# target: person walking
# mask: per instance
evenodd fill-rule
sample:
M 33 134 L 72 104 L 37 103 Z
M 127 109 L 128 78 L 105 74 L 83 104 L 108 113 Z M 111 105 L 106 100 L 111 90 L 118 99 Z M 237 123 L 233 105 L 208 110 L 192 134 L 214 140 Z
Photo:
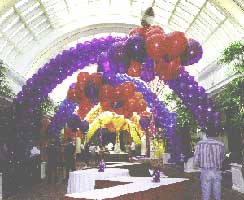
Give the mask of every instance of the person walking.
M 201 179 L 202 199 L 205 200 L 209 200 L 211 195 L 211 190 L 213 190 L 213 193 L 215 200 L 221 200 L 221 183 L 222 177 L 221 173 L 222 163 L 225 157 L 225 148 L 224 143 L 220 141 L 216 138 L 217 134 L 214 130 L 213 126 L 209 126 L 208 129 L 207 134 L 207 138 L 206 138 L 202 140 L 197 143 L 194 155 L 194 165 L 200 167 L 201 171 Z
M 67 141 L 67 143 L 64 148 L 64 156 L 66 171 L 66 180 L 68 180 L 69 176 L 69 171 L 72 170 L 70 171 L 75 171 L 75 146 L 74 146 L 71 138 L 70 137 Z

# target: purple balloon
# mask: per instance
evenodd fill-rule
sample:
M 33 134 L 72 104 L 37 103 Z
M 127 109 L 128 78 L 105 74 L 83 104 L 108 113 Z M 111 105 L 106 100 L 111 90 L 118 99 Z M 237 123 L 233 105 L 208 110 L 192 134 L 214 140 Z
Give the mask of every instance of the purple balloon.
M 146 130 L 149 126 L 150 125 L 150 121 L 149 117 L 145 116 L 141 116 L 140 121 L 139 119 L 140 126 L 141 124 L 142 129 Z
M 135 34 L 129 38 L 126 42 L 126 48 L 127 52 L 131 59 L 133 59 L 141 63 L 145 59 L 146 55 L 145 44 L 144 38 L 138 34 Z
M 109 61 L 116 64 L 117 63 L 123 62 L 124 63 L 127 65 L 129 64 L 129 60 L 130 60 L 126 51 L 125 42 L 116 42 L 112 44 L 108 50 L 108 55 Z
M 84 88 L 85 93 L 87 97 L 93 100 L 93 99 L 97 99 L 99 94 L 99 89 L 98 87 L 94 82 L 88 81 Z
M 146 69 L 142 70 L 141 75 L 140 74 L 141 79 L 145 81 L 145 82 L 149 82 L 153 80 L 154 80 L 155 76 L 155 74 L 153 70 L 149 70 Z
M 193 64 L 198 62 L 202 57 L 203 51 L 202 47 L 199 42 L 195 41 L 197 40 L 190 39 L 188 42 L 188 44 L 186 50 L 181 57 L 181 62 L 182 66 L 192 65 Z

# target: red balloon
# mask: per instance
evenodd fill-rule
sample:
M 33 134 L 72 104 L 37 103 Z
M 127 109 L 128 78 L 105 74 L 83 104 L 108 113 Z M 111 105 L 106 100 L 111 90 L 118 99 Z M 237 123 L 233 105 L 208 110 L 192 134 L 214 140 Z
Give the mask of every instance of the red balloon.
M 145 111 L 146 109 L 147 104 L 145 100 L 144 99 L 140 99 L 142 100 L 139 100 L 137 107 L 137 110 L 141 112 L 141 111 Z
M 166 51 L 165 39 L 164 35 L 160 34 L 153 34 L 153 35 L 147 38 L 146 41 L 146 50 L 149 56 L 155 60 L 160 60 L 162 58 Z
M 110 109 L 111 109 L 111 102 L 109 101 L 102 101 L 101 104 L 103 110 L 106 111 Z
M 135 77 L 139 77 L 141 73 L 141 64 L 133 60 L 132 60 L 130 64 L 130 67 L 128 69 L 128 73 L 126 73 L 130 76 Z
M 101 74 L 95 73 L 94 73 L 90 75 L 89 80 L 93 82 L 99 87 L 102 85 L 102 79 Z
M 113 94 L 114 88 L 110 85 L 103 85 L 101 89 L 100 95 L 99 99 L 100 97 L 100 100 L 103 100 L 111 98 L 112 94 Z
M 80 72 L 77 77 L 77 81 L 80 82 L 85 82 L 89 80 L 89 73 L 87 72 Z
M 126 82 L 122 84 L 123 89 L 123 93 L 124 97 L 128 97 L 126 98 L 133 96 L 135 92 L 135 88 L 136 90 L 134 83 L 130 82 Z
M 135 94 L 133 98 L 137 101 L 140 101 L 138 100 L 143 99 L 143 97 L 142 93 L 138 92 L 135 92 Z
M 125 111 L 124 116 L 129 119 L 133 116 L 133 112 L 126 112 Z
M 136 105 L 137 105 L 137 101 L 133 98 L 130 98 L 128 101 L 128 111 L 135 111 Z
M 77 90 L 73 89 L 70 88 L 67 93 L 67 98 L 75 102 L 78 102 L 79 100 L 77 96 L 76 91 Z
M 129 36 L 131 36 L 135 34 L 139 34 L 143 36 L 144 36 L 145 32 L 145 29 L 142 27 L 136 27 L 138 28 L 134 28 L 131 32 L 130 30 Z
M 177 58 L 168 63 L 164 62 L 160 72 L 159 73 L 159 78 L 162 80 L 171 80 L 177 78 L 181 71 L 180 65 L 180 61 L 181 62 L 179 57 L 177 57 Z
M 113 99 L 118 99 L 123 97 L 123 88 L 119 86 L 115 88 L 112 96 Z
M 167 49 L 167 53 L 169 56 L 171 60 L 181 55 L 185 50 L 187 46 L 187 38 L 186 38 L 184 33 L 182 32 L 172 32 L 166 36 Z
M 152 26 L 150 26 L 147 30 L 145 34 L 145 38 L 147 38 L 155 34 L 159 34 L 164 35 L 165 34 L 163 28 L 159 27 L 161 26 L 154 25 Z

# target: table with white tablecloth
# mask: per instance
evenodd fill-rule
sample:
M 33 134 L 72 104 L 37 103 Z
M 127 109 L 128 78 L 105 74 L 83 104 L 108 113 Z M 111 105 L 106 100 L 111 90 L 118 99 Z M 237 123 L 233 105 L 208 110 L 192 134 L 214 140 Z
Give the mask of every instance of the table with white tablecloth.
M 107 181 L 116 181 L 114 182 L 120 181 L 121 183 L 125 182 L 128 184 L 118 185 L 116 182 L 116 186 L 107 188 L 99 189 L 94 190 L 81 193 L 77 193 L 69 194 L 65 195 L 65 200 L 85 200 L 89 199 L 103 200 L 107 199 L 111 200 L 112 199 L 125 200 L 130 199 L 155 200 L 155 199 L 159 200 L 163 199 L 164 200 L 170 200 L 175 199 L 173 200 L 191 199 L 186 196 L 186 189 L 189 184 L 188 179 L 178 178 L 161 178 L 159 183 L 152 182 L 152 177 L 119 177 L 115 178 L 109 178 L 104 180 L 105 186 Z
M 93 190 L 95 185 L 95 180 L 99 179 L 102 180 L 106 178 L 120 176 L 129 176 L 129 172 L 128 169 L 112 168 L 107 169 L 106 167 L 104 172 L 98 172 L 98 169 L 94 168 L 93 169 L 81 170 L 76 171 L 72 172 L 69 173 L 69 177 L 67 190 L 67 194 L 75 193 L 79 193 L 91 190 Z

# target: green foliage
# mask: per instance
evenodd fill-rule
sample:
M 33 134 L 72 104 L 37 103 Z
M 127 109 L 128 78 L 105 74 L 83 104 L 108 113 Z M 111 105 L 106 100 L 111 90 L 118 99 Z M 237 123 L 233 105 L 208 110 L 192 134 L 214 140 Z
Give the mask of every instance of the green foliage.
M 11 98 L 14 97 L 14 94 L 10 87 L 8 82 L 6 78 L 6 69 L 2 64 L 1 62 L 0 64 L 0 95 L 3 96 Z
M 224 123 L 225 126 L 231 127 L 239 129 L 239 130 L 243 128 L 244 108 L 244 78 L 243 76 L 239 76 L 239 77 L 235 79 L 226 85 L 224 89 L 220 93 L 216 95 L 215 100 L 221 112 L 225 113 L 226 117 L 226 119 Z M 243 41 L 235 41 L 237 42 L 233 42 L 230 46 L 225 49 L 224 50 L 219 60 L 218 61 L 219 64 L 227 64 L 232 68 L 233 68 L 236 73 L 242 74 L 244 71 L 244 48 Z
M 243 73 L 244 71 L 244 49 L 243 42 L 241 41 L 237 41 L 232 43 L 226 48 L 225 48 L 219 60 L 218 61 L 219 64 L 230 64 L 231 68 L 232 66 L 236 72 Z
M 56 112 L 58 105 L 59 104 L 55 104 L 49 97 L 41 103 L 40 107 L 40 111 L 42 116 L 46 115 L 48 116 L 52 115 Z
M 171 93 L 166 96 L 165 102 L 166 106 L 167 106 L 172 103 L 173 100 L 175 103 L 175 110 L 177 117 L 177 132 L 180 132 L 194 134 L 196 133 L 197 126 L 197 122 L 194 116 L 193 115 L 183 103 L 179 97 L 174 93 Z
M 244 88 L 244 77 L 238 77 L 229 83 L 220 93 L 216 95 L 215 100 L 216 104 L 219 108 L 220 111 L 226 115 L 226 120 L 224 123 L 225 126 L 239 128 L 237 129 L 241 129 L 243 125 L 244 113 L 244 92 L 243 94 Z

